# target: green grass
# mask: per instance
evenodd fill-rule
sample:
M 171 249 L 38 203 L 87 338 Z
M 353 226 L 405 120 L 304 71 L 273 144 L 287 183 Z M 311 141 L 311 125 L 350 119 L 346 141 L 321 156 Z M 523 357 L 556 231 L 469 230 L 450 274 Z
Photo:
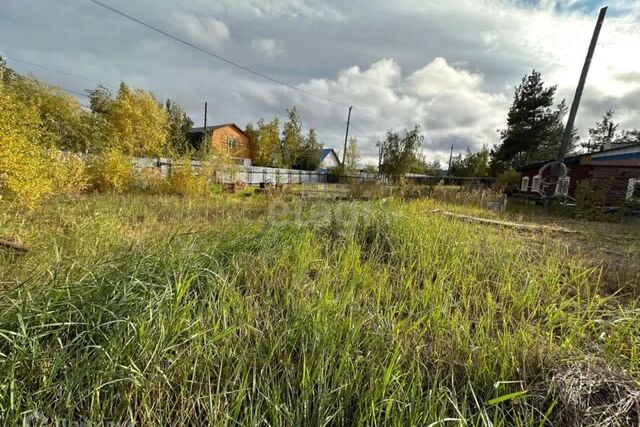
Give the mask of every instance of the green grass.
M 376 202 L 305 204 L 252 197 L 217 196 L 207 201 L 142 195 L 133 196 L 94 196 L 51 204 L 27 216 L 3 212 L 0 217 L 0 235 L 16 237 L 32 249 L 26 256 L 0 253 L 0 419 L 0 425 L 17 423 L 34 410 L 50 418 L 97 422 L 114 421 L 150 425 L 430 425 L 539 425 L 554 414 L 553 396 L 546 395 L 552 374 L 577 360 L 601 360 L 617 371 L 640 379 L 639 351 L 640 311 L 633 299 L 601 295 L 601 269 L 582 256 L 571 256 L 555 235 L 526 236 L 507 230 L 460 222 L 426 213 L 440 206 L 432 202 Z

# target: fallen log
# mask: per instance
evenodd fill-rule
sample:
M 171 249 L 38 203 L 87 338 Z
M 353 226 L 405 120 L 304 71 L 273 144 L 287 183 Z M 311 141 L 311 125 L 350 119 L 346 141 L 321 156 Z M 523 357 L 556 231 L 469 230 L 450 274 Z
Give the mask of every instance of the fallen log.
M 518 223 L 507 221 L 503 221 L 476 217 L 449 212 L 437 209 L 431 212 L 445 216 L 450 217 L 466 221 L 490 225 L 506 227 L 528 231 L 549 231 L 570 234 L 579 234 L 578 231 L 570 229 L 564 227 L 543 225 L 527 224 Z
M 24 253 L 28 252 L 28 249 L 24 246 L 14 242 L 9 241 L 4 239 L 0 239 L 0 247 L 8 249 L 11 249 L 20 253 Z

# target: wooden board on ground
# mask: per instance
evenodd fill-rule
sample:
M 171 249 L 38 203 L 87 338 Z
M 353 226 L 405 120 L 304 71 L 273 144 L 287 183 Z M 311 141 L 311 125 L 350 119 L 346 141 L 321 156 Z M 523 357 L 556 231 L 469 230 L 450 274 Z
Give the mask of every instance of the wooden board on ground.
M 29 250 L 27 248 L 17 243 L 9 241 L 4 239 L 0 239 L 0 248 L 2 248 L 11 249 L 20 253 L 25 253 Z
M 548 231 L 572 234 L 579 234 L 578 231 L 570 229 L 564 227 L 532 224 L 526 224 L 482 218 L 448 212 L 437 209 L 431 212 L 436 213 L 441 215 L 458 219 L 470 222 L 474 222 L 483 224 L 490 225 L 514 228 L 516 229 L 530 231 Z

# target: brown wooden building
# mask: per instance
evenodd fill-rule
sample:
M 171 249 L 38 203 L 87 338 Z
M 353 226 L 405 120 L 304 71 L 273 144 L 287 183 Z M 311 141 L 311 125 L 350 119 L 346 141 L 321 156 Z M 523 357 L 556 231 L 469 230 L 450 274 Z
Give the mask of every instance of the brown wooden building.
M 232 157 L 240 164 L 247 166 L 251 166 L 254 156 L 254 147 L 250 137 L 241 129 L 236 125 L 231 123 L 212 126 L 207 126 L 207 132 L 209 135 L 211 144 L 219 148 L 229 148 Z M 191 146 L 196 149 L 201 149 L 205 132 L 203 127 L 193 128 L 188 135 Z
M 565 164 L 569 170 L 565 181 L 556 187 L 556 194 L 567 195 L 574 198 L 579 181 L 588 179 L 596 182 L 601 181 L 603 185 L 611 186 L 607 195 L 607 202 L 611 205 L 619 205 L 626 200 L 635 200 L 640 199 L 640 144 L 632 144 L 601 151 L 577 155 L 565 158 Z M 521 173 L 520 194 L 536 197 L 542 191 L 539 174 L 540 168 L 551 161 L 546 161 L 525 165 L 515 169 Z

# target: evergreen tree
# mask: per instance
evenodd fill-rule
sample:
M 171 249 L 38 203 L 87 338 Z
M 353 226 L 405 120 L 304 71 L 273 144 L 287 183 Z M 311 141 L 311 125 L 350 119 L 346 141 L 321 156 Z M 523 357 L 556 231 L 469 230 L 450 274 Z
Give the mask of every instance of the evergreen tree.
M 488 148 L 484 145 L 479 152 L 473 153 L 468 146 L 464 158 L 461 153 L 456 157 L 452 158 L 451 167 L 449 174 L 450 176 L 467 177 L 483 177 L 488 176 L 490 171 L 489 160 L 490 153 Z
M 602 121 L 596 123 L 594 127 L 589 129 L 589 141 L 585 144 L 581 144 L 583 148 L 586 148 L 588 152 L 594 152 L 603 150 L 606 145 L 610 142 L 613 142 L 616 137 L 616 131 L 619 125 L 613 121 L 614 111 L 610 109 L 605 112 L 602 118 Z
M 556 90 L 556 86 L 545 87 L 539 72 L 533 70 L 531 74 L 527 75 L 522 79 L 522 83 L 515 89 L 514 100 L 509 110 L 506 129 L 500 131 L 501 142 L 491 154 L 494 170 L 501 170 L 539 160 L 543 160 L 554 157 L 559 150 L 563 130 L 562 119 L 567 110 L 564 101 L 554 108 L 554 98 Z

